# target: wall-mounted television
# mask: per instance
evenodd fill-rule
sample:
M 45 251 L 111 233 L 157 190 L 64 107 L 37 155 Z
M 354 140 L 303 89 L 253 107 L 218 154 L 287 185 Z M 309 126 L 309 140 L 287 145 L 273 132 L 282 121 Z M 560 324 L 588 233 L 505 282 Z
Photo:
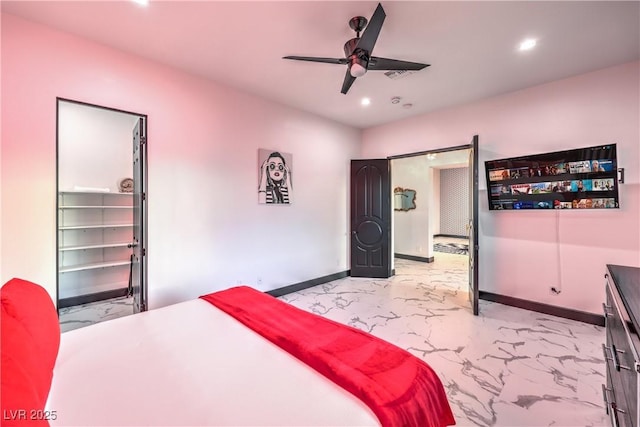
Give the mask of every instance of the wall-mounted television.
M 619 208 L 616 143 L 598 146 L 495 160 L 485 161 L 489 210 L 557 209 L 596 209 Z

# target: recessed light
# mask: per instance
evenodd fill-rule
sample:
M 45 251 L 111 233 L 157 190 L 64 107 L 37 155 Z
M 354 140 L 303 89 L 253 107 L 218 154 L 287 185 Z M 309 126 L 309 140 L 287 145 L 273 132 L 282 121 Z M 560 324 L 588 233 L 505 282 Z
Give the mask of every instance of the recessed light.
M 529 38 L 524 40 L 520 43 L 519 48 L 520 51 L 524 51 L 533 49 L 536 45 L 537 43 L 536 39 Z
M 147 6 L 149 2 L 149 0 L 131 0 L 135 3 L 142 6 Z
M 369 98 L 362 98 L 361 103 L 361 105 L 366 106 L 370 105 L 371 102 Z

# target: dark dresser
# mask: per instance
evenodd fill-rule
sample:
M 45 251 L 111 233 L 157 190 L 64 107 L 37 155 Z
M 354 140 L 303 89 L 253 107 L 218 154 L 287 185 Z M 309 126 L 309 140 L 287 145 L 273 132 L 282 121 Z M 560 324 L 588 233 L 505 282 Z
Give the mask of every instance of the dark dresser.
M 640 427 L 638 408 L 639 393 L 640 351 L 640 339 L 638 334 L 640 327 L 640 268 L 612 265 L 607 265 L 605 276 L 606 282 L 606 302 L 603 306 L 605 318 L 606 336 L 606 342 L 603 346 L 607 374 L 606 383 L 603 387 L 603 393 L 607 411 L 613 427 Z

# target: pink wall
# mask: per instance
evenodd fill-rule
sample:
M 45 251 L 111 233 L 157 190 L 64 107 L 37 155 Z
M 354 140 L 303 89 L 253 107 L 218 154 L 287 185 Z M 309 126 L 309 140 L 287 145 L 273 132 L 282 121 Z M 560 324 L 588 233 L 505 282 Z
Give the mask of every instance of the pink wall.
M 55 260 L 56 96 L 149 115 L 149 165 L 149 300 L 152 308 L 187 299 L 241 282 L 267 290 L 347 270 L 348 195 L 347 191 L 349 159 L 358 156 L 361 131 L 261 99 L 183 72 L 3 13 L 2 20 L 2 157 L 1 280 L 16 276 L 36 281 L 55 294 Z M 257 148 L 275 149 L 293 154 L 294 202 L 290 207 L 257 205 Z M 325 198 L 322 204 L 316 203 L 319 193 Z
M 480 179 L 480 290 L 600 314 L 604 295 L 603 274 L 606 263 L 640 266 L 640 63 L 634 62 L 519 91 L 456 108 L 432 113 L 390 124 L 364 130 L 362 156 L 374 158 L 467 144 L 475 133 L 479 135 Z M 626 168 L 626 183 L 620 186 L 621 210 L 508 212 L 488 212 L 484 166 L 486 160 L 596 145 L 606 143 L 618 143 L 619 166 Z M 551 295 L 550 286 L 562 287 L 561 295 Z
M 2 106 L 0 280 L 19 276 L 42 283 L 52 294 L 55 290 L 55 98 L 59 96 L 149 115 L 150 265 L 151 307 L 187 299 L 240 281 L 270 289 L 347 269 L 348 158 L 375 157 L 467 144 L 474 133 L 480 135 L 480 160 L 484 160 L 612 142 L 619 143 L 620 165 L 626 168 L 627 184 L 621 186 L 622 208 L 614 211 L 572 212 L 487 212 L 484 177 L 481 181 L 481 290 L 598 313 L 603 294 L 601 275 L 606 263 L 640 265 L 640 150 L 639 63 L 630 63 L 467 105 L 369 129 L 363 132 L 260 99 L 153 62 L 7 15 L 2 15 Z M 275 211 L 255 204 L 256 156 L 259 147 L 293 152 L 296 168 L 296 205 Z M 318 206 L 315 196 L 319 193 L 334 198 Z M 552 297 L 548 287 L 562 285 L 562 294 Z M 230 183 L 237 198 L 230 209 L 228 199 Z M 290 267 L 283 270 L 281 259 L 287 259 Z

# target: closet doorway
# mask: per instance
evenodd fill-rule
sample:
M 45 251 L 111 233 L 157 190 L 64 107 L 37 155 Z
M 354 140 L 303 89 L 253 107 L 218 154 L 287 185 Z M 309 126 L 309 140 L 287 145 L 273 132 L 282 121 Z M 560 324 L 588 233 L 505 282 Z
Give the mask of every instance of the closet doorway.
M 146 172 L 147 115 L 95 105 L 58 97 L 57 102 L 57 290 L 57 306 L 63 331 L 124 315 L 147 310 L 146 260 L 146 225 L 147 221 Z

